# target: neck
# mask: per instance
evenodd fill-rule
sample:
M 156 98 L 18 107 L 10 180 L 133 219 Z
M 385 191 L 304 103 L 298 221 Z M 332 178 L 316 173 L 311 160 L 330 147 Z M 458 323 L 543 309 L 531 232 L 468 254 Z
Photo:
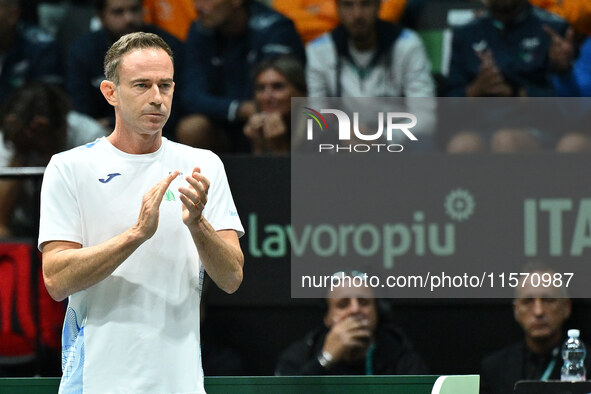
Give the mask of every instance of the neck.
M 558 332 L 550 338 L 546 338 L 542 340 L 537 340 L 530 338 L 526 338 L 526 345 L 533 353 L 538 354 L 544 354 L 549 352 L 556 346 L 560 343 L 561 336 L 559 332 Z
M 491 13 L 493 17 L 501 22 L 506 25 L 510 23 L 524 10 L 526 6 L 526 2 L 522 2 L 514 8 L 510 10 L 497 11 L 491 10 Z
M 241 34 L 245 31 L 248 20 L 248 11 L 244 5 L 241 5 L 236 11 L 231 21 L 228 21 L 221 26 L 220 30 L 223 36 L 236 36 Z
M 114 131 L 106 139 L 116 148 L 126 153 L 133 154 L 145 154 L 152 153 L 158 150 L 162 143 L 162 132 L 160 131 L 154 134 L 141 134 L 132 130 L 126 131 L 123 128 L 116 125 Z
M 371 35 L 361 38 L 350 38 L 350 42 L 356 50 L 361 51 L 367 51 L 373 49 L 377 44 L 377 35 L 375 31 Z

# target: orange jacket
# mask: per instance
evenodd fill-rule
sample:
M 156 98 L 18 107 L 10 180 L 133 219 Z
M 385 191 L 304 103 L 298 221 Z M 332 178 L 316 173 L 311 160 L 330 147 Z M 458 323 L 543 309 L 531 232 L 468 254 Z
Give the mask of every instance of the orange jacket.
M 574 28 L 577 32 L 582 33 L 587 35 L 591 35 L 591 0 L 530 0 L 530 3 L 562 17 L 568 21 Z
M 182 41 L 185 41 L 191 24 L 196 19 L 197 14 L 193 0 L 143 0 L 143 4 L 144 22 L 156 25 L 166 31 L 173 35 Z
M 304 42 L 305 43 L 315 38 L 324 33 L 333 30 L 339 23 L 335 0 L 273 0 L 272 5 L 276 10 L 289 18 L 293 21 L 298 32 Z M 406 0 L 382 0 L 379 16 L 381 19 L 392 22 L 398 22 L 401 18 L 406 4 Z

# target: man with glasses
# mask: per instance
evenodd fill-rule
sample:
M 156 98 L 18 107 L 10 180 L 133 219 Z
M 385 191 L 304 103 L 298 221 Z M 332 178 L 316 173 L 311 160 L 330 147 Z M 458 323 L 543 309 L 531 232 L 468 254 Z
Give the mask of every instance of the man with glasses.
M 554 274 L 553 270 L 538 263 L 533 263 L 528 265 L 524 271 L 530 273 L 529 280 L 523 279 L 516 290 L 516 297 L 513 302 L 514 318 L 524 331 L 524 340 L 495 352 L 484 359 L 481 368 L 481 394 L 501 394 L 512 393 L 515 383 L 519 380 L 559 380 L 562 363 L 560 348 L 564 339 L 564 323 L 569 317 L 571 313 L 571 302 L 563 288 L 535 286 L 544 282 L 533 279 L 539 274 L 540 279 L 545 274 Z
M 276 370 L 276 375 L 388 375 L 427 374 L 427 369 L 421 358 L 414 350 L 408 339 L 398 329 L 387 321 L 388 317 L 383 308 L 378 306 L 380 301 L 375 298 L 371 288 L 354 286 L 361 281 L 347 280 L 364 274 L 355 271 L 350 273 L 341 272 L 334 274 L 342 279 L 341 286 L 337 286 L 330 292 L 326 302 L 327 309 L 324 318 L 323 325 L 307 334 L 305 338 L 291 345 L 280 357 Z

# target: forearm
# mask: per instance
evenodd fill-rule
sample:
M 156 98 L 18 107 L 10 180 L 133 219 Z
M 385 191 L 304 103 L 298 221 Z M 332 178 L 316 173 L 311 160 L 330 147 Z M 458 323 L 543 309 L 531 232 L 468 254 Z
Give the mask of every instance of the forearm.
M 243 271 L 244 257 L 240 248 L 236 234 L 234 230 L 215 231 L 206 219 L 202 217 L 190 230 L 201 260 L 207 273 L 220 289 L 228 293 L 234 293 L 239 287 L 243 278 Z
M 98 245 L 83 248 L 78 244 L 59 241 L 50 242 L 43 247 L 43 274 L 46 287 L 49 293 L 55 300 L 60 301 L 77 292 L 88 288 L 106 278 L 134 252 L 147 238 L 143 237 L 136 228 L 132 227 L 128 230 Z

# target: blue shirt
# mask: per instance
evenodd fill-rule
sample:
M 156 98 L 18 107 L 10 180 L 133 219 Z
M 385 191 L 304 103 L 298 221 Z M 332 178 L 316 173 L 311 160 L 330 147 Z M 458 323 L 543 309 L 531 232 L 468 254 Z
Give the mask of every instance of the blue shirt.
M 572 67 L 572 72 L 565 75 L 558 75 L 554 77 L 554 80 L 558 96 L 571 97 L 591 97 L 591 37 L 587 37 L 583 42 L 579 50 L 579 55 Z

